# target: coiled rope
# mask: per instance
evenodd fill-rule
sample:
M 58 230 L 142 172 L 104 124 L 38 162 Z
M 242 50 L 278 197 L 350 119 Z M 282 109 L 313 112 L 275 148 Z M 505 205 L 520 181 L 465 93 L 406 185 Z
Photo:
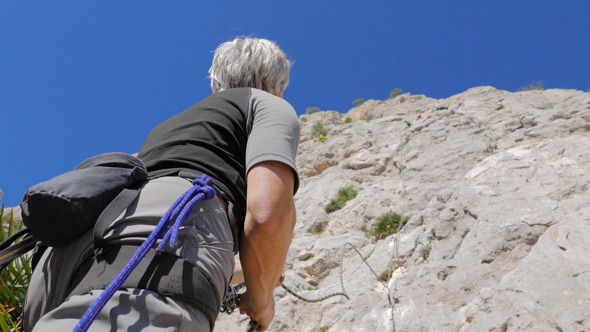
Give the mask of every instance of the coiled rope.
M 74 329 L 73 332 L 85 332 L 90 326 L 107 302 L 125 281 L 133 270 L 146 255 L 160 237 L 165 233 L 161 241 L 156 250 L 160 253 L 169 242 L 171 246 L 176 246 L 177 242 L 179 229 L 190 214 L 194 205 L 199 201 L 203 199 L 209 200 L 215 197 L 216 193 L 215 189 L 210 186 L 212 179 L 203 174 L 200 179 L 194 179 L 192 187 L 177 199 L 161 219 L 154 230 L 142 244 L 130 260 L 119 273 L 115 278 L 105 289 L 88 309 Z M 169 224 L 174 220 L 176 220 L 172 226 L 168 229 Z

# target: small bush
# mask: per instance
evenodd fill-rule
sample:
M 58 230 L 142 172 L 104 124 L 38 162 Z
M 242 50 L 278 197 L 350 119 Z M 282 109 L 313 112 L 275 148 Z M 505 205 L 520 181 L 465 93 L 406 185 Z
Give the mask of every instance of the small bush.
M 500 110 L 504 108 L 504 107 L 501 103 L 496 109 L 496 110 Z
M 394 90 L 390 92 L 390 99 L 392 99 L 399 95 L 400 93 L 401 95 L 402 90 L 398 88 L 394 89 Z
M 348 117 L 345 119 L 345 123 L 351 123 L 352 122 L 352 118 Z
M 411 127 L 411 125 L 412 125 L 410 121 L 404 121 L 407 126 L 407 127 Z
M 307 108 L 306 109 L 306 114 L 311 114 L 319 112 L 321 110 L 317 107 L 309 107 Z
M 313 127 L 312 130 L 312 137 L 317 138 L 321 137 L 319 136 L 323 136 L 325 137 L 329 131 L 328 129 L 324 128 L 322 123 L 321 122 L 317 122 Z
M 364 103 L 364 99 L 362 98 L 354 100 L 352 104 L 357 107 L 362 105 Z
M 421 248 L 420 251 L 420 255 L 425 261 L 428 260 L 431 249 L 431 246 L 429 245 L 426 246 Z
M 322 230 L 308 230 L 309 233 L 315 235 L 322 235 L 324 232 L 323 228 Z
M 24 301 L 30 278 L 32 273 L 31 264 L 31 255 L 23 255 L 13 261 L 2 270 L 0 272 L 0 330 L 5 331 L 20 331 L 19 325 L 22 323 L 22 313 Z M 7 220 L 4 217 L 4 204 L 0 209 L 0 242 L 11 236 L 14 230 L 19 230 L 23 227 L 22 222 L 17 225 L 11 212 Z
M 300 118 L 302 122 L 307 122 L 308 121 L 307 117 L 301 116 Z
M 395 213 L 387 213 L 377 218 L 378 222 L 374 224 L 372 229 L 366 233 L 367 237 L 373 237 L 378 240 L 383 239 L 392 234 L 396 233 L 403 228 L 404 225 L 408 222 L 409 218 L 400 215 Z
M 358 192 L 352 185 L 347 187 L 341 188 L 338 192 L 337 197 L 331 200 L 327 206 L 326 204 L 325 211 L 329 213 L 336 211 L 342 208 L 346 203 L 348 201 L 356 197 Z
M 517 91 L 527 91 L 540 90 L 544 90 L 544 82 L 542 81 L 535 81 L 537 82 L 533 82 L 527 86 L 517 89 Z

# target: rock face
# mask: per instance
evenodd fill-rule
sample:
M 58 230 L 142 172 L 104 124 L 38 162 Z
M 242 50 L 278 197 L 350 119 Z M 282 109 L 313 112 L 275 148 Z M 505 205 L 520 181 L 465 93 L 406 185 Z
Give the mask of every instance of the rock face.
M 450 98 L 438 100 L 405 94 L 383 102 L 370 101 L 344 114 L 331 111 L 300 116 L 302 132 L 298 161 L 301 185 L 296 197 L 298 220 L 287 260 L 285 284 L 302 296 L 313 299 L 341 291 L 341 278 L 349 299 L 339 295 L 316 303 L 304 302 L 278 287 L 275 293 L 276 315 L 269 331 L 590 331 L 590 93 L 571 90 L 528 91 L 512 93 L 489 87 L 477 87 Z M 409 221 L 400 232 L 375 242 L 364 234 L 388 211 L 408 217 Z M 222 313 L 216 324 L 217 331 L 246 331 L 247 318 L 236 313 L 229 316 Z M 340 189 L 352 185 L 359 194 L 337 211 L 328 214 L 324 208 Z M 318 140 L 312 131 L 318 121 L 328 130 L 325 140 Z

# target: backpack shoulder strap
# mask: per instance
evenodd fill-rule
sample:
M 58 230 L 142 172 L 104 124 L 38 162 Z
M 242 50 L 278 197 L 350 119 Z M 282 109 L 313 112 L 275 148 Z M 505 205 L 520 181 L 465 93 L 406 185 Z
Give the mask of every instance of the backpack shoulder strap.
M 94 247 L 95 251 L 103 248 L 105 243 L 104 238 L 104 234 L 109 225 L 127 209 L 130 205 L 139 195 L 143 183 L 126 188 L 119 193 L 115 199 L 104 209 L 98 218 L 93 230 Z
M 15 259 L 23 255 L 34 248 L 37 241 L 32 237 L 30 229 L 26 228 L 18 232 L 13 235 L 0 244 L 0 271 L 9 264 Z M 19 242 L 13 244 L 16 240 L 24 235 L 24 238 Z

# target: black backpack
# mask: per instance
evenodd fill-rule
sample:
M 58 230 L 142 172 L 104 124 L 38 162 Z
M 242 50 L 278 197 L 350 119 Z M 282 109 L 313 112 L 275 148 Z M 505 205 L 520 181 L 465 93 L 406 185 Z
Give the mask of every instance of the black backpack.
M 73 170 L 36 185 L 27 190 L 20 205 L 24 224 L 26 228 L 18 232 L 0 244 L 0 269 L 32 249 L 36 248 L 33 257 L 33 268 L 45 247 L 58 247 L 68 244 L 89 229 L 94 227 L 95 249 L 101 247 L 105 229 L 138 197 L 141 186 L 147 181 L 148 174 L 144 163 L 138 158 L 128 154 L 115 152 L 103 154 L 85 160 Z

